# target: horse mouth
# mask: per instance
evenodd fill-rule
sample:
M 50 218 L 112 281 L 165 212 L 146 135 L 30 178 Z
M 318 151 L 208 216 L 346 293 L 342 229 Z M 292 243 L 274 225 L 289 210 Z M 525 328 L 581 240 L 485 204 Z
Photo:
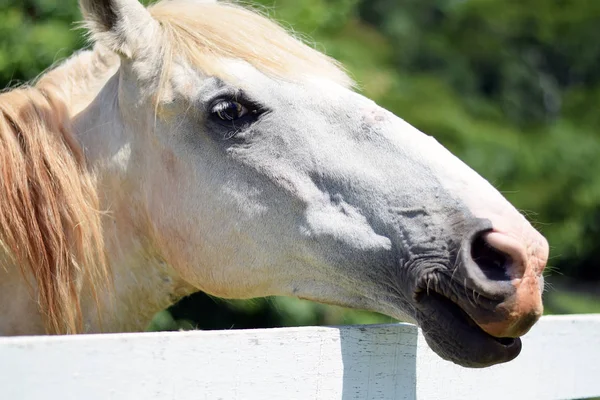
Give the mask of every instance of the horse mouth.
M 471 317 L 456 303 L 445 296 L 435 291 L 422 292 L 417 295 L 417 320 L 422 329 L 427 342 L 434 351 L 443 358 L 465 367 L 480 368 L 510 361 L 517 357 L 520 353 L 522 345 L 520 338 L 497 338 L 483 331 Z

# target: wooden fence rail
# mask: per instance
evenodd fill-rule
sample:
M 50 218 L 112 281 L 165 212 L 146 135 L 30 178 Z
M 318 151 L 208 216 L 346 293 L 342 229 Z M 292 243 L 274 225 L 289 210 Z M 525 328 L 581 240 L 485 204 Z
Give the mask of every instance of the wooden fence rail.
M 330 328 L 322 327 L 260 330 L 90 335 L 63 337 L 25 337 L 0 339 L 0 399 L 12 400 L 67 399 L 79 400 L 138 399 L 142 400 L 233 399 L 241 400 L 274 399 L 320 399 L 324 400 L 377 399 L 528 399 L 577 399 L 600 396 L 600 314 L 544 317 L 523 340 L 525 346 L 520 356 L 513 362 L 481 370 L 466 369 L 442 360 L 430 350 L 416 327 L 408 324 Z

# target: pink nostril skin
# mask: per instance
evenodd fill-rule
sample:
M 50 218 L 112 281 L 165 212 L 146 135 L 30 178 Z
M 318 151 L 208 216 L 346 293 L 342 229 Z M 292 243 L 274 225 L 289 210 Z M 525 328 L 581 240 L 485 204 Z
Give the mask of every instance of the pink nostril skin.
M 508 257 L 505 267 L 505 273 L 514 289 L 513 293 L 508 296 L 495 308 L 495 318 L 489 318 L 485 321 L 476 321 L 483 330 L 496 337 L 517 337 L 526 333 L 542 314 L 543 310 L 541 285 L 542 279 L 541 275 L 546 265 L 549 249 L 548 244 L 544 237 L 535 230 L 531 228 L 520 232 L 520 235 L 494 231 L 485 234 L 481 237 L 492 248 Z
M 540 236 L 524 244 L 523 240 L 519 240 L 510 235 L 493 231 L 483 235 L 483 239 L 492 247 L 498 251 L 503 253 L 510 257 L 511 261 L 507 266 L 507 275 L 513 279 L 522 277 L 528 273 L 534 275 L 540 275 L 545 268 L 548 255 L 548 245 L 544 238 Z M 529 244 L 529 248 L 525 247 Z

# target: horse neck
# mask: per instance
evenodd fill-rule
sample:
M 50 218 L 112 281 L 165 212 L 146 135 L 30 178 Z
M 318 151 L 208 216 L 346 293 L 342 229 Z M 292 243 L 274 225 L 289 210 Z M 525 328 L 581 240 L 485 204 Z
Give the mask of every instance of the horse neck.
M 103 213 L 102 228 L 108 265 L 112 273 L 112 283 L 108 289 L 97 293 L 96 298 L 84 294 L 92 292 L 92 288 L 82 287 L 82 311 L 85 332 L 115 332 L 143 330 L 156 312 L 168 306 L 181 297 L 193 292 L 193 288 L 184 283 L 164 260 L 153 242 L 149 224 L 150 218 L 135 204 L 144 204 L 126 180 L 126 170 L 130 155 L 131 138 L 125 131 L 118 102 L 120 79 L 119 58 L 113 54 L 98 48 L 92 51 L 81 52 L 40 79 L 37 87 L 52 86 L 59 90 L 71 116 L 75 135 L 85 154 L 87 166 L 93 171 L 96 179 L 101 209 Z M 0 304 L 12 304 L 10 315 L 0 314 L 0 334 L 43 334 L 43 325 L 31 294 L 30 285 L 17 274 L 13 274 L 0 282 L 0 289 L 6 285 L 14 290 L 3 292 L 11 297 L 11 301 L 4 302 L 0 296 Z
M 193 292 L 193 288 L 185 283 L 164 259 L 153 239 L 151 217 L 144 209 L 144 195 L 135 189 L 136 185 L 128 180 L 127 165 L 131 159 L 134 137 L 128 132 L 122 117 L 124 113 L 119 107 L 119 99 L 122 92 L 122 73 L 119 69 L 120 59 L 97 49 L 86 57 L 93 57 L 91 69 L 89 60 L 84 61 L 89 67 L 77 75 L 83 84 L 73 83 L 71 100 L 76 134 L 85 152 L 88 165 L 97 176 L 101 207 L 104 212 L 103 229 L 109 265 L 113 273 L 113 292 L 104 294 L 100 305 L 101 327 L 88 323 L 90 331 L 136 331 L 145 328 L 154 314 L 180 298 Z M 88 321 L 93 321 L 97 311 L 93 301 L 86 308 Z

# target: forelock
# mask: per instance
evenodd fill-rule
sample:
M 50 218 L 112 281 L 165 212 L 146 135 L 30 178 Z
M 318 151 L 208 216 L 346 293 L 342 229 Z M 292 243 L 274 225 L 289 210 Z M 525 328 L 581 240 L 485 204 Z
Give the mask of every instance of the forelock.
M 180 57 L 205 73 L 226 79 L 222 61 L 236 59 L 247 62 L 265 74 L 285 80 L 298 81 L 306 77 L 317 77 L 329 79 L 346 87 L 354 86 L 352 81 L 338 62 L 307 45 L 261 13 L 232 3 L 192 0 L 163 0 L 149 8 L 154 18 L 162 25 L 165 47 L 164 56 L 165 67 Z

